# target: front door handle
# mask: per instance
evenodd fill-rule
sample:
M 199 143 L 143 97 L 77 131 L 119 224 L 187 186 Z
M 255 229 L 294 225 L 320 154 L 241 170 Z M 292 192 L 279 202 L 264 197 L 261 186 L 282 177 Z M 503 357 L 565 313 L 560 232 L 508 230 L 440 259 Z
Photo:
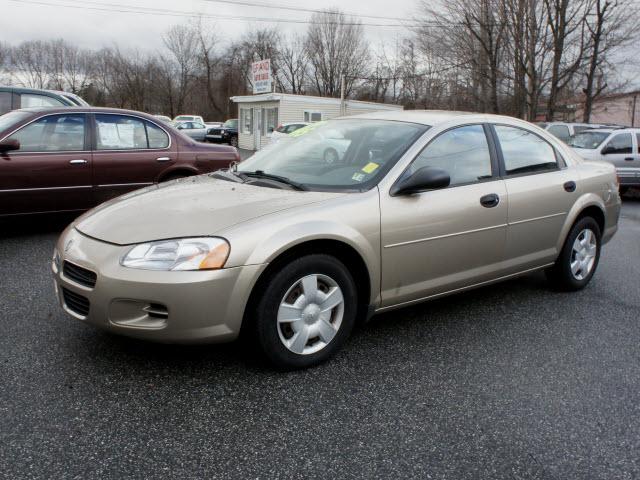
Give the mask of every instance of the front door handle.
M 166 162 L 171 161 L 171 158 L 169 157 L 160 157 L 156 159 L 156 161 L 161 162 Z
M 487 194 L 480 198 L 480 203 L 483 207 L 488 208 L 492 208 L 498 205 L 500 201 L 500 198 L 498 194 L 493 193 L 491 194 Z
M 88 163 L 86 159 L 75 159 L 69 161 L 69 164 L 74 165 L 86 164 Z
M 574 192 L 576 189 L 576 183 L 573 181 L 569 181 L 565 183 L 564 182 L 563 188 L 568 192 Z
M 627 157 L 623 160 L 628 161 L 632 161 L 635 159 L 632 157 Z

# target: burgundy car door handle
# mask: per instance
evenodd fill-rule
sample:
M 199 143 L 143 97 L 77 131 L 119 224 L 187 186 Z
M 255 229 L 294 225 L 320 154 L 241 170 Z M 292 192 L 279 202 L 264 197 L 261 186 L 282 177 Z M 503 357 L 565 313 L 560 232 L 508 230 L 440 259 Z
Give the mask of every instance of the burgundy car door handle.
M 77 165 L 86 164 L 88 163 L 87 160 L 83 159 L 76 159 L 68 161 L 70 162 L 68 163 L 72 165 Z
M 166 162 L 171 161 L 171 158 L 169 157 L 160 157 L 156 159 L 156 161 L 161 162 Z
M 488 208 L 492 208 L 498 205 L 500 201 L 500 197 L 497 194 L 493 193 L 494 194 L 489 194 L 484 196 L 480 198 L 480 204 L 484 207 Z

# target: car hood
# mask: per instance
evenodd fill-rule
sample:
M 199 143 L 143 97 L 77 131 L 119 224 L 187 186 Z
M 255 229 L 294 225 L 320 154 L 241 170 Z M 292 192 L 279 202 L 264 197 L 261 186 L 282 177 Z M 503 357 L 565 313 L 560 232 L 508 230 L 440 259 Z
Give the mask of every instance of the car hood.
M 237 183 L 213 178 L 206 174 L 152 186 L 126 194 L 105 203 L 86 213 L 75 222 L 75 228 L 87 236 L 114 244 L 124 245 L 170 238 L 214 235 L 231 226 L 262 216 L 305 205 L 323 201 L 345 194 L 328 192 L 305 192 L 264 187 Z

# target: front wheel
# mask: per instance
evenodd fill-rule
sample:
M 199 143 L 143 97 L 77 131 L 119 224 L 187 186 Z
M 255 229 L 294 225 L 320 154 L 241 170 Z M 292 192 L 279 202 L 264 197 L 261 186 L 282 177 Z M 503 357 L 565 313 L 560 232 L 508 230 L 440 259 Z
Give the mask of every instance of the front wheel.
M 575 291 L 584 288 L 592 278 L 599 262 L 601 246 L 601 232 L 597 223 L 592 217 L 583 217 L 573 226 L 567 238 L 555 265 L 546 271 L 547 277 L 554 287 L 566 291 Z
M 270 277 L 254 311 L 252 328 L 259 346 L 268 359 L 279 368 L 287 369 L 304 368 L 318 364 L 334 355 L 343 345 L 350 333 L 355 322 L 357 307 L 357 294 L 354 282 L 347 268 L 338 260 L 332 256 L 321 254 L 312 254 L 297 259 L 286 265 Z
M 234 136 L 232 137 L 231 137 L 229 142 L 230 146 L 236 147 L 237 149 L 238 145 L 238 137 Z

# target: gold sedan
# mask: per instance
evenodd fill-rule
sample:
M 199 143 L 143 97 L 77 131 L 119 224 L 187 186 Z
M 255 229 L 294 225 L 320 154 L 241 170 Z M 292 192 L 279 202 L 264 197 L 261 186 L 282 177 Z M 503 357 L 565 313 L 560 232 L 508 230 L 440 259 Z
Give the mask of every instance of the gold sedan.
M 569 147 L 530 123 L 507 117 L 449 112 L 413 111 L 362 115 L 310 125 L 229 170 L 154 186 L 114 199 L 85 214 L 66 229 L 55 248 L 53 267 L 59 300 L 66 312 L 81 321 L 123 335 L 164 342 L 218 342 L 234 340 L 242 333 L 253 338 L 269 360 L 281 368 L 309 367 L 330 357 L 343 346 L 355 323 L 374 314 L 543 269 L 554 286 L 568 291 L 585 288 L 596 270 L 602 246 L 616 233 L 620 206 L 615 168 L 608 163 L 583 161 Z M 326 151 L 338 152 L 328 162 Z

